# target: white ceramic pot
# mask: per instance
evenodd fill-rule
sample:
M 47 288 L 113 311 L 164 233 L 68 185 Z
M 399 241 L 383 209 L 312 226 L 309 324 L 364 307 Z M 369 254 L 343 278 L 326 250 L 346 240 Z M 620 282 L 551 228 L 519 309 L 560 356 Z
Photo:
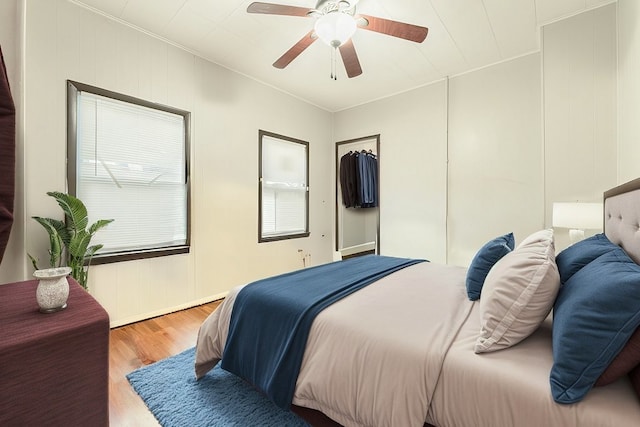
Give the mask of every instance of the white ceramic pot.
M 36 292 L 36 299 L 42 313 L 53 313 L 64 309 L 67 305 L 67 301 L 69 293 L 69 285 L 66 277 L 71 273 L 71 267 L 59 267 L 40 270 L 36 270 L 33 274 L 39 281 Z

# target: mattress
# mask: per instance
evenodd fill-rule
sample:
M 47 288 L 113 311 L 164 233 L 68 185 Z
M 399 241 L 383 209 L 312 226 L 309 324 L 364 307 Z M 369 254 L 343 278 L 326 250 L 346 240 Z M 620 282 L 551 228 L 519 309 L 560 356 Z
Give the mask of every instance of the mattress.
M 640 403 L 626 375 L 616 382 L 607 386 L 593 388 L 581 402 L 568 405 L 555 403 L 550 392 L 549 375 L 553 362 L 551 343 L 552 323 L 552 313 L 531 336 L 513 347 L 489 353 L 475 354 L 474 347 L 480 326 L 479 303 L 475 305 L 447 354 L 431 405 L 428 420 L 439 427 L 460 426 L 492 427 L 501 426 L 536 427 L 542 426 L 619 427 L 640 426 Z

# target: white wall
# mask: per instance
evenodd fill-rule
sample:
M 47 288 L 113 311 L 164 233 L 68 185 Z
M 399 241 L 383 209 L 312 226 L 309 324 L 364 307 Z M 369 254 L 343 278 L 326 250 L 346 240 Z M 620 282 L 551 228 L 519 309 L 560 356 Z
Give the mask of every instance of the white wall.
M 551 225 L 552 202 L 600 202 L 604 191 L 617 184 L 617 162 L 618 156 L 616 144 L 617 135 L 616 128 L 616 4 L 611 4 L 541 28 L 544 66 L 545 188 L 546 222 Z M 564 247 L 569 243 L 568 229 L 556 229 L 556 247 Z
M 617 151 L 615 142 L 617 137 L 616 126 L 616 4 L 611 4 L 544 27 L 541 32 L 543 46 L 545 118 L 546 189 L 547 201 L 553 201 L 555 197 L 562 197 L 564 192 L 600 201 L 604 190 L 615 184 L 615 174 Z M 573 174 L 569 180 L 564 172 L 568 164 Z M 558 186 L 557 181 L 564 181 L 563 186 Z M 605 188 L 598 190 L 604 184 Z
M 552 201 L 601 199 L 604 190 L 616 184 L 616 70 L 615 64 L 616 34 L 615 8 L 613 4 L 544 27 L 544 53 L 535 53 L 451 78 L 448 83 L 443 82 L 334 114 L 334 139 L 339 140 L 377 133 L 381 134 L 380 166 L 381 198 L 381 245 L 383 254 L 420 257 L 466 266 L 480 246 L 495 236 L 513 231 L 518 242 L 534 231 L 551 226 Z M 558 249 L 566 247 L 569 232 L 560 228 Z M 577 161 L 568 161 L 574 153 L 579 153 Z
M 640 80 L 638 76 L 640 72 L 640 3 L 636 0 L 618 0 L 618 12 L 617 16 L 618 32 L 618 157 L 618 184 L 640 177 Z
M 445 229 L 446 203 L 446 82 L 441 82 L 361 106 L 339 112 L 334 115 L 334 141 L 348 140 L 380 133 L 379 169 L 380 189 L 380 248 L 383 255 L 424 258 L 437 262 L 446 262 L 446 233 Z
M 26 0 L 25 97 L 25 168 L 21 172 L 25 181 L 25 210 L 27 219 L 34 215 L 61 217 L 58 206 L 44 193 L 51 190 L 65 190 L 66 104 L 65 80 L 70 79 L 182 109 L 192 112 L 191 170 L 192 192 L 192 245 L 190 254 L 144 260 L 91 266 L 90 291 L 109 312 L 112 324 L 120 324 L 223 296 L 231 287 L 256 279 L 303 267 L 298 248 L 310 254 L 313 265 L 332 260 L 332 239 L 333 185 L 326 173 L 332 168 L 331 114 L 264 85 L 216 65 L 178 48 L 63 0 Z M 258 128 L 308 141 L 310 145 L 310 238 L 257 244 Z M 47 235 L 35 221 L 28 219 L 17 225 L 26 228 L 26 250 L 46 260 Z M 2 265 L 4 271 L 20 267 L 13 265 Z M 27 263 L 24 254 L 17 254 L 22 264 Z
M 381 246 L 383 254 L 426 258 L 438 262 L 467 265 L 479 247 L 493 237 L 513 230 L 520 239 L 544 225 L 541 110 L 540 54 L 532 55 L 469 73 L 389 98 L 337 113 L 334 119 L 334 139 L 339 140 L 376 133 L 381 133 L 380 165 L 381 203 Z
M 543 168 L 542 164 L 540 54 L 536 53 L 450 79 L 449 96 L 449 173 L 448 262 L 457 265 L 468 265 L 480 246 L 497 236 L 513 231 L 517 243 L 533 232 L 543 228 Z

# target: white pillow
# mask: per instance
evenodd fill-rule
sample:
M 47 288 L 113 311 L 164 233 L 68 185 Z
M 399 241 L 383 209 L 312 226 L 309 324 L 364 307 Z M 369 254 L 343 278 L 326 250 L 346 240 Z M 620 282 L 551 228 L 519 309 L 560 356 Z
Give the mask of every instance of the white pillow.
M 486 277 L 479 304 L 481 325 L 481 330 L 474 349 L 476 353 L 490 352 L 513 346 L 533 333 L 545 319 L 551 310 L 560 287 L 560 279 L 555 260 L 555 251 L 552 228 L 531 234 L 511 252 L 506 255 L 493 266 Z

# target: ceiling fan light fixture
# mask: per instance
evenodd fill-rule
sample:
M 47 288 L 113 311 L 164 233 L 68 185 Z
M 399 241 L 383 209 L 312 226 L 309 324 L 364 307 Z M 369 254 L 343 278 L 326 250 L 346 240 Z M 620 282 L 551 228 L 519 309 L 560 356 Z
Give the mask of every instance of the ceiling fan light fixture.
M 316 21 L 314 29 L 316 34 L 323 42 L 332 47 L 337 48 L 352 37 L 357 28 L 356 22 L 352 16 L 346 13 L 336 11 L 325 14 Z

